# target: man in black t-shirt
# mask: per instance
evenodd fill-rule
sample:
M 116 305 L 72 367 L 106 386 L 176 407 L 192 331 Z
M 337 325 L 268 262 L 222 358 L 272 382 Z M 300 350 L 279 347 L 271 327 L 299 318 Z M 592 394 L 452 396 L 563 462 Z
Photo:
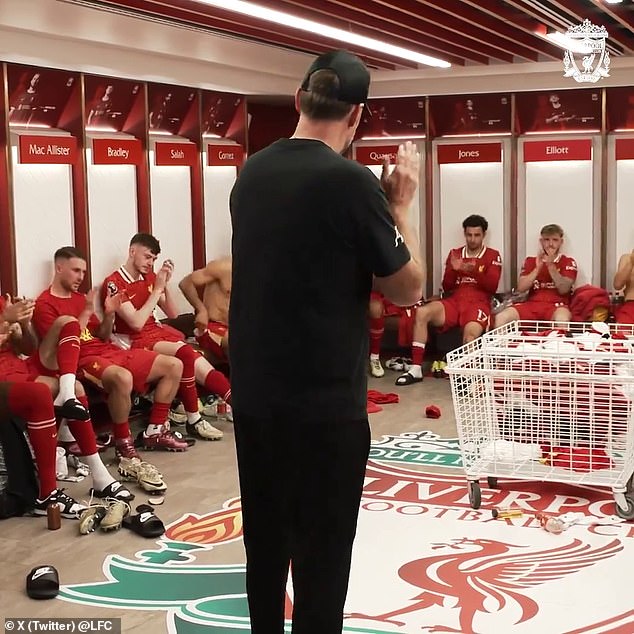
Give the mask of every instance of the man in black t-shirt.
M 421 157 L 410 142 L 400 146 L 393 171 L 386 162 L 381 182 L 366 168 L 342 157 L 354 137 L 369 90 L 369 72 L 359 59 L 344 51 L 332 51 L 315 59 L 295 97 L 300 119 L 293 138 L 280 140 L 247 159 L 231 194 L 233 278 L 229 320 L 231 335 L 232 396 L 247 559 L 247 585 L 252 634 L 283 634 L 285 586 L 290 564 L 293 580 L 293 633 L 333 634 L 341 632 L 352 550 L 370 440 L 367 412 L 367 308 L 374 277 L 376 289 L 396 305 L 412 305 L 421 299 L 424 276 L 417 239 L 406 218 L 418 183 Z

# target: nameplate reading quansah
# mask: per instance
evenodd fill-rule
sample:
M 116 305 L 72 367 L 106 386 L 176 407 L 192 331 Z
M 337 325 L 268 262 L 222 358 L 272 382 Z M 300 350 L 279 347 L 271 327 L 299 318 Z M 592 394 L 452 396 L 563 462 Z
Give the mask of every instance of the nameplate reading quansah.
M 136 165 L 140 164 L 143 153 L 141 141 L 138 139 L 93 139 L 92 144 L 92 156 L 94 164 L 125 164 Z
M 20 135 L 19 144 L 19 159 L 20 163 L 38 164 L 71 164 L 75 163 L 77 156 L 77 141 L 75 137 L 45 136 Z
M 523 146 L 524 162 L 551 161 L 592 160 L 592 139 L 565 139 L 567 140 L 535 141 L 525 141 Z

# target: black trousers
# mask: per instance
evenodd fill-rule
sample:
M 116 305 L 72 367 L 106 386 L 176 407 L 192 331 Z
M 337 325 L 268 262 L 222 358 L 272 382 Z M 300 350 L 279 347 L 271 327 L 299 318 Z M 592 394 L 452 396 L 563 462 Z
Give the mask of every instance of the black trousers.
M 340 634 L 343 626 L 343 612 L 348 586 L 352 549 L 370 444 L 370 433 L 368 420 L 304 425 L 298 422 L 253 419 L 234 412 L 234 423 L 242 503 L 244 537 L 247 559 L 247 588 L 252 634 L 283 634 L 286 583 L 290 564 L 293 586 L 293 634 Z

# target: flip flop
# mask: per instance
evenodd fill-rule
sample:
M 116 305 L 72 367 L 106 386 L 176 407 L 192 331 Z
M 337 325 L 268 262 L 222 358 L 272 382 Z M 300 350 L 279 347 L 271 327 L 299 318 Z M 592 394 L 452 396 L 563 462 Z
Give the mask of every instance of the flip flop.
M 32 569 L 27 576 L 26 581 L 26 591 L 28 596 L 33 599 L 51 599 L 58 595 L 59 589 L 59 576 L 57 571 L 52 565 L 44 565 Z
M 404 386 L 413 384 L 418 382 L 422 382 L 423 378 L 416 377 L 409 372 L 405 372 L 405 373 L 399 376 L 396 380 L 394 385 L 400 386 Z
M 135 495 L 130 491 L 120 482 L 115 480 L 103 489 L 101 490 L 93 488 L 90 489 L 90 494 L 98 498 L 108 498 L 122 501 L 129 502 L 135 498 Z
M 136 509 L 138 514 L 134 515 L 128 515 L 123 519 L 122 526 L 129 529 L 143 537 L 150 538 L 160 537 L 166 531 L 163 522 L 154 514 L 154 510 L 150 505 L 139 505 Z
M 57 416 L 71 420 L 88 421 L 91 415 L 81 402 L 74 398 L 66 400 L 62 405 L 55 405 L 54 409 Z

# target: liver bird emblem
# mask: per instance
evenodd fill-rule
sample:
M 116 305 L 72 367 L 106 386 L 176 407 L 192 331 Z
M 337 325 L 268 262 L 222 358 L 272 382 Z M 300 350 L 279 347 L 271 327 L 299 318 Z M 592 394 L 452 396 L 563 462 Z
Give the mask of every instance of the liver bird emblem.
M 459 629 L 438 625 L 424 627 L 428 632 L 451 632 L 465 634 L 477 634 L 473 628 L 473 619 L 479 614 L 499 613 L 512 607 L 519 608 L 521 615 L 515 624 L 531 620 L 540 610 L 534 600 L 524 595 L 522 591 L 565 577 L 613 556 L 624 548 L 618 538 L 602 546 L 594 547 L 577 539 L 563 546 L 535 551 L 525 551 L 527 547 L 485 539 L 460 538 L 447 543 L 431 545 L 433 549 L 442 549 L 449 552 L 412 561 L 400 567 L 398 573 L 400 578 L 423 591 L 412 598 L 410 604 L 387 613 L 373 616 L 356 613 L 347 614 L 346 618 L 357 618 L 404 626 L 405 622 L 397 620 L 398 616 L 451 602 L 453 609 L 459 609 Z

